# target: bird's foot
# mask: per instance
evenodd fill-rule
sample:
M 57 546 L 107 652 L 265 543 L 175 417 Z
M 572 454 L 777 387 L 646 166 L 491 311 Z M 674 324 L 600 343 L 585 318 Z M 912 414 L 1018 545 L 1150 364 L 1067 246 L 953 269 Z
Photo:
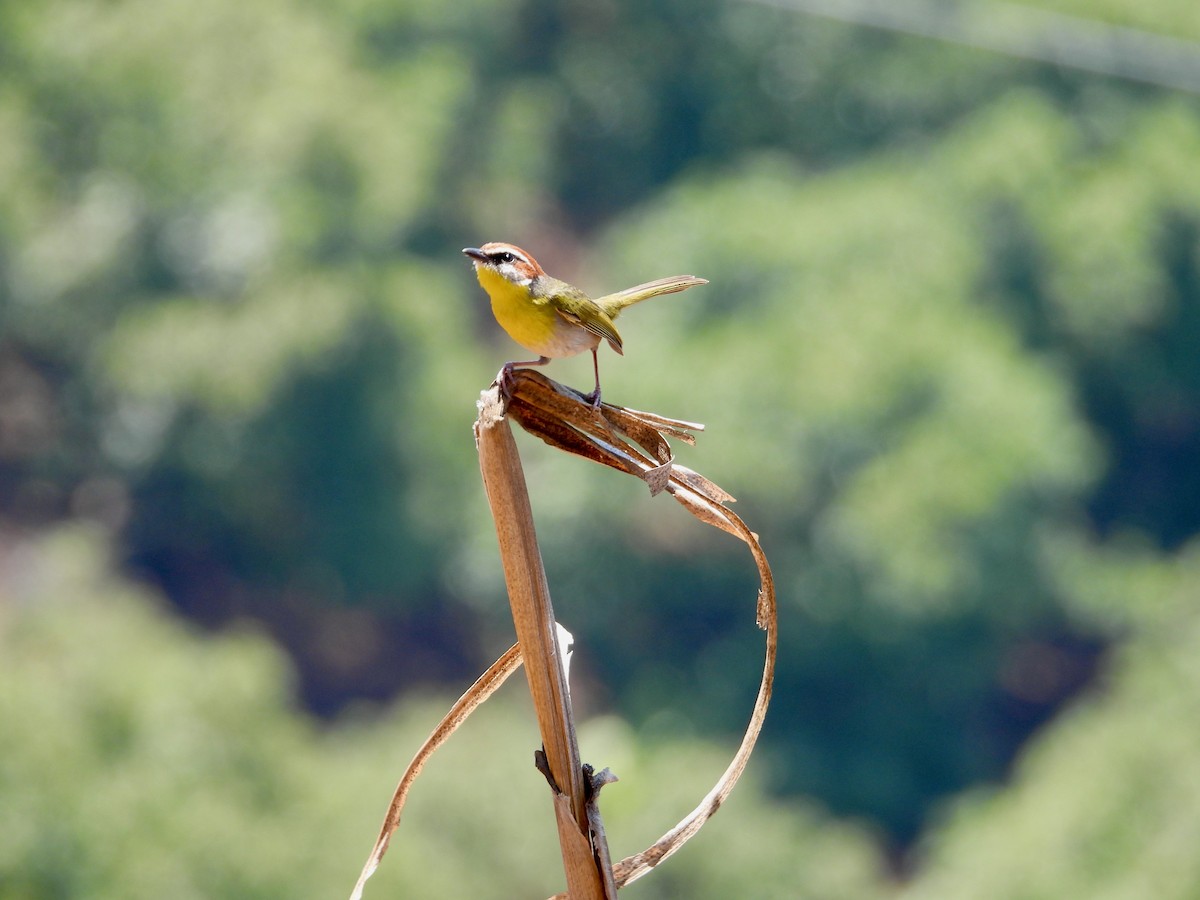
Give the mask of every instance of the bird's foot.
M 507 400 L 511 400 L 515 386 L 513 374 L 516 364 L 513 362 L 508 362 L 503 365 L 498 374 L 496 382 L 503 397 Z
M 536 360 L 506 362 L 502 367 L 497 377 L 496 382 L 505 398 L 511 401 L 515 388 L 514 370 L 518 368 L 544 366 L 550 361 L 548 357 L 543 356 Z

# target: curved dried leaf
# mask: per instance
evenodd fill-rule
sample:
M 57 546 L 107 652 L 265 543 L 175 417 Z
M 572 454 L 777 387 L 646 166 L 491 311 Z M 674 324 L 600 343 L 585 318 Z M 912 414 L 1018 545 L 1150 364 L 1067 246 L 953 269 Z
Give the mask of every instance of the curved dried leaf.
M 477 679 L 450 709 L 414 756 L 396 788 L 376 842 L 364 866 L 349 900 L 360 900 L 366 882 L 374 872 L 386 851 L 392 835 L 399 825 L 403 808 L 410 788 L 431 756 L 467 718 L 476 708 L 488 699 L 521 664 L 522 659 L 519 645 L 513 645 Z
M 620 888 L 642 876 L 682 846 L 719 809 L 743 773 L 761 730 L 772 691 L 778 640 L 777 610 L 773 575 L 758 538 L 726 505 L 735 499 L 711 480 L 673 462 L 666 436 L 693 442 L 691 432 L 701 430 L 703 426 L 604 404 L 597 411 L 579 394 L 531 370 L 516 370 L 513 376 L 508 412 L 527 431 L 558 448 L 644 479 L 654 494 L 665 489 L 697 519 L 736 536 L 747 544 L 758 569 L 761 584 L 756 607 L 756 623 L 766 631 L 765 661 L 759 689 L 743 739 L 726 770 L 697 806 L 651 846 L 613 866 L 614 883 Z

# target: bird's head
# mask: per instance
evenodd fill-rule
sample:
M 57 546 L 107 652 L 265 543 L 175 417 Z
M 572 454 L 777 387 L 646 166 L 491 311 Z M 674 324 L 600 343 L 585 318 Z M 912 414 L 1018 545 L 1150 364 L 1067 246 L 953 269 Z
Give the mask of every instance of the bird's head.
M 485 270 L 494 273 L 514 285 L 527 286 L 537 277 L 546 274 L 538 263 L 528 252 L 512 244 L 500 242 L 488 242 L 477 248 L 468 247 L 462 250 L 463 254 L 471 258 L 478 274 L 483 275 Z

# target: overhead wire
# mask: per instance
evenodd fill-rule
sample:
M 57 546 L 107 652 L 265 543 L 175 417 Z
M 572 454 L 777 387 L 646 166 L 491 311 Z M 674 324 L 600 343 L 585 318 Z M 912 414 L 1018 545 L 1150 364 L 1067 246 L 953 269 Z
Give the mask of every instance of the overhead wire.
M 1007 2 L 956 2 L 952 0 L 742 0 L 845 22 L 946 41 L 979 49 L 1191 93 L 1200 93 L 1200 42 Z

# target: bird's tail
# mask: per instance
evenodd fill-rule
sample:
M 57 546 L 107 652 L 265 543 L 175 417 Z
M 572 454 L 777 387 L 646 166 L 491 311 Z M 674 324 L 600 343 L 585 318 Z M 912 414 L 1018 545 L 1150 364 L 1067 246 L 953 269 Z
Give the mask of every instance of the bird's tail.
M 678 292 L 691 287 L 708 283 L 706 279 L 688 275 L 666 277 L 638 285 L 597 299 L 597 303 L 611 316 L 632 305 L 657 296 Z

